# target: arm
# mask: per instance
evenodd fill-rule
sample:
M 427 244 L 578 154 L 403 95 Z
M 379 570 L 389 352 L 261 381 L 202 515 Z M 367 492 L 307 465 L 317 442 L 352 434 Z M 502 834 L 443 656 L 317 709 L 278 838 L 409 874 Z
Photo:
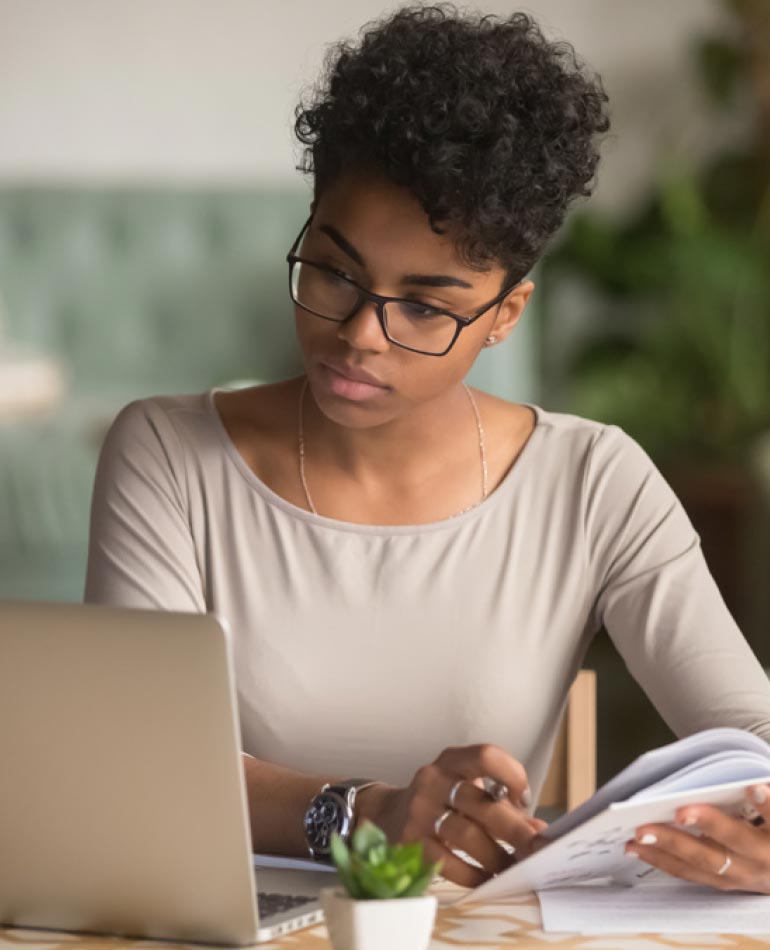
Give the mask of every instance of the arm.
M 204 592 L 188 518 L 183 448 L 168 416 L 149 399 L 129 405 L 119 414 L 107 434 L 99 459 L 92 500 L 89 550 L 85 597 L 86 602 L 203 613 L 206 609 Z
M 597 593 L 596 622 L 604 624 L 630 670 L 673 730 L 680 735 L 719 725 L 746 729 L 770 741 L 770 684 L 730 614 L 707 567 L 696 534 L 679 501 L 642 449 L 620 430 L 609 426 L 596 443 L 586 471 L 585 515 L 588 573 Z M 747 792 L 748 803 L 756 807 L 766 822 L 759 827 L 696 802 L 678 809 L 675 825 L 646 825 L 638 828 L 625 850 L 671 875 L 719 889 L 770 893 L 770 789 L 762 785 Z
M 746 729 L 770 741 L 770 684 L 724 603 L 703 557 L 698 537 L 680 502 L 641 447 L 618 428 L 610 426 L 597 439 L 586 467 L 584 493 L 584 518 L 589 582 L 596 592 L 595 619 L 598 626 L 603 623 L 631 672 L 676 734 L 684 735 L 715 726 L 730 726 Z
M 89 553 L 85 598 L 87 602 L 201 613 L 207 609 L 189 521 L 183 447 L 168 415 L 150 400 L 130 404 L 118 416 L 107 434 L 100 456 L 93 493 Z M 312 798 L 329 778 L 304 774 L 243 754 L 253 844 L 255 851 L 308 857 L 301 821 Z

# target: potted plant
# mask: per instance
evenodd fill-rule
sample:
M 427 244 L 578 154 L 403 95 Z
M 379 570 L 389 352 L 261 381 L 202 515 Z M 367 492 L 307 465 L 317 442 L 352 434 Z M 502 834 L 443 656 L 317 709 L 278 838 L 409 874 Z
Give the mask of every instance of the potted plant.
M 336 833 L 331 840 L 331 855 L 344 888 L 323 888 L 321 895 L 330 941 L 336 950 L 425 950 L 431 937 L 437 906 L 436 897 L 423 894 L 441 865 L 424 863 L 422 843 L 389 845 L 383 831 L 369 821 L 364 821 L 354 832 L 350 851 Z

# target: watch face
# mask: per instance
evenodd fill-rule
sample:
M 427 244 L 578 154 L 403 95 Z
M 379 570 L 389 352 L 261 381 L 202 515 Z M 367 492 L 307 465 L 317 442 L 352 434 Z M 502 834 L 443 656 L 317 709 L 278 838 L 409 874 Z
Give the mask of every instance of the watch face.
M 348 809 L 344 800 L 334 792 L 327 791 L 316 796 L 313 801 L 305 816 L 304 823 L 306 836 L 309 844 L 316 854 L 329 855 L 331 836 L 335 830 L 345 839 L 349 824 Z

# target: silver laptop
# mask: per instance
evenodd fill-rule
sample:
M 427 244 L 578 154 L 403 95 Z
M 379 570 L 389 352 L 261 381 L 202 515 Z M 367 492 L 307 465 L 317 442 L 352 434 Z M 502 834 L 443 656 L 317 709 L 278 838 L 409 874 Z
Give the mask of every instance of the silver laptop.
M 269 939 L 321 921 L 320 888 L 336 882 L 336 875 L 321 871 L 260 869 L 258 890 L 253 865 L 230 650 L 224 626 L 212 616 L 76 605 L 0 602 L 0 921 L 2 925 L 105 933 L 239 946 Z

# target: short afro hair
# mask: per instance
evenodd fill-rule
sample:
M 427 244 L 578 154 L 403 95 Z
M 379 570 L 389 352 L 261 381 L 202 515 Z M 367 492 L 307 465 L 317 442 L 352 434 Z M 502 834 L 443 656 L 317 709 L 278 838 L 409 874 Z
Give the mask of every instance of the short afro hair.
M 455 228 L 460 259 L 473 269 L 486 270 L 492 264 L 503 265 L 507 282 L 519 281 L 532 267 L 563 220 L 571 200 L 591 193 L 599 158 L 598 137 L 608 130 L 607 99 L 600 78 L 587 73 L 569 43 L 548 41 L 533 18 L 518 12 L 507 18 L 458 11 L 452 3 L 407 6 L 363 28 L 359 46 L 342 41 L 329 50 L 324 71 L 310 102 L 297 105 L 294 130 L 303 147 L 298 170 L 312 174 L 316 201 L 340 172 L 369 169 L 385 175 L 394 184 L 406 186 L 423 206 L 434 232 L 443 233 L 440 222 Z

